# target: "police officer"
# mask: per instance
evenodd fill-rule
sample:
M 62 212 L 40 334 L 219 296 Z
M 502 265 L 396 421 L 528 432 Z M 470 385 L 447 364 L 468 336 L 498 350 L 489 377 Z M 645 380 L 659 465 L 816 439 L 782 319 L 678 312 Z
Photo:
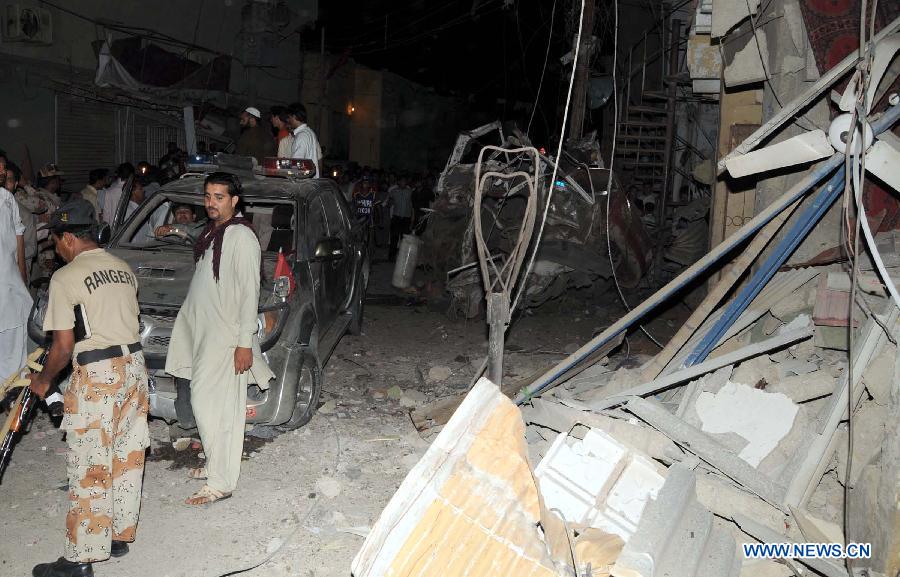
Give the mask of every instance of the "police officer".
M 67 465 L 70 507 L 66 519 L 66 554 L 55 562 L 36 565 L 31 573 L 36 577 L 92 577 L 92 563 L 124 555 L 135 536 L 139 510 L 145 451 L 149 444 L 147 416 L 149 406 L 148 379 L 138 333 L 137 281 L 128 264 L 97 246 L 98 227 L 94 208 L 83 198 L 64 203 L 50 218 L 49 226 L 58 254 L 68 263 L 51 276 L 49 299 L 43 329 L 53 333 L 52 345 L 42 372 L 32 375 L 31 388 L 43 398 L 50 384 L 72 359 L 72 378 L 65 392 L 63 425 L 69 447 Z

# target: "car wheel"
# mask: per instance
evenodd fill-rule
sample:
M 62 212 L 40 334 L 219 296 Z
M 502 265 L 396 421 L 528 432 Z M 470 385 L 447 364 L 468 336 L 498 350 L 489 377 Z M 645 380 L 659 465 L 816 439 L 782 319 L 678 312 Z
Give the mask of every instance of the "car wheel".
M 292 415 L 288 421 L 276 427 L 279 431 L 290 431 L 301 427 L 309 422 L 316 411 L 321 391 L 322 377 L 318 362 L 315 356 L 305 351 L 297 361 L 300 367 L 295 401 Z
M 359 284 L 356 288 L 355 302 L 351 311 L 351 321 L 347 328 L 348 333 L 355 336 L 360 335 L 362 331 L 364 310 L 365 299 L 368 281 L 369 271 L 369 263 L 363 265 L 363 273 L 360 278 Z

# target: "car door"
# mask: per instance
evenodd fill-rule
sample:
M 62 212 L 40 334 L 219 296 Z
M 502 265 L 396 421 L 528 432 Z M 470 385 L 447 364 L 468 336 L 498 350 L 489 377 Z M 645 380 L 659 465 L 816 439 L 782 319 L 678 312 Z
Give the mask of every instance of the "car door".
M 320 242 L 328 237 L 328 229 L 324 202 L 321 194 L 317 194 L 309 200 L 306 217 L 306 226 L 303 232 L 313 285 L 313 290 L 315 297 L 315 306 L 321 331 L 329 330 L 337 312 L 332 303 L 331 293 L 334 282 L 332 264 L 331 262 L 318 261 L 315 259 L 316 247 Z
M 334 301 L 333 305 L 336 312 L 340 313 L 347 309 L 352 297 L 354 272 L 353 268 L 354 260 L 352 252 L 354 244 L 351 235 L 348 216 L 342 208 L 338 196 L 341 192 L 334 187 L 328 187 L 321 195 L 325 211 L 329 237 L 340 239 L 343 248 L 344 256 L 331 262 L 334 285 L 329 287 L 330 293 L 329 299 Z

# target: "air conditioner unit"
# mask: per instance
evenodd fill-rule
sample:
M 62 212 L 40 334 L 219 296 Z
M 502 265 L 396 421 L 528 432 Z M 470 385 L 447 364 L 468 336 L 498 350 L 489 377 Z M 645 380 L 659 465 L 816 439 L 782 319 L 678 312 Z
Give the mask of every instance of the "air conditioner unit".
M 52 15 L 48 10 L 36 7 L 22 6 L 18 4 L 8 4 L 5 8 L 3 24 L 3 42 L 24 42 L 42 44 L 51 44 L 53 36 L 52 21 Z

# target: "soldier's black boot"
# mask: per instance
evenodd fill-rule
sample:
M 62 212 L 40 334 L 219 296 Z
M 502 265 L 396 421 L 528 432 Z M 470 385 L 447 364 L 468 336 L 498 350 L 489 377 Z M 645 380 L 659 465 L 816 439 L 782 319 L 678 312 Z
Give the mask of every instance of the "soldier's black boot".
M 123 556 L 129 552 L 129 546 L 127 542 L 123 541 L 112 540 L 111 545 L 111 556 L 117 558 Z
M 56 562 L 50 563 L 38 564 L 32 569 L 32 577 L 93 577 L 94 574 L 91 563 L 78 563 L 69 561 L 61 556 Z

